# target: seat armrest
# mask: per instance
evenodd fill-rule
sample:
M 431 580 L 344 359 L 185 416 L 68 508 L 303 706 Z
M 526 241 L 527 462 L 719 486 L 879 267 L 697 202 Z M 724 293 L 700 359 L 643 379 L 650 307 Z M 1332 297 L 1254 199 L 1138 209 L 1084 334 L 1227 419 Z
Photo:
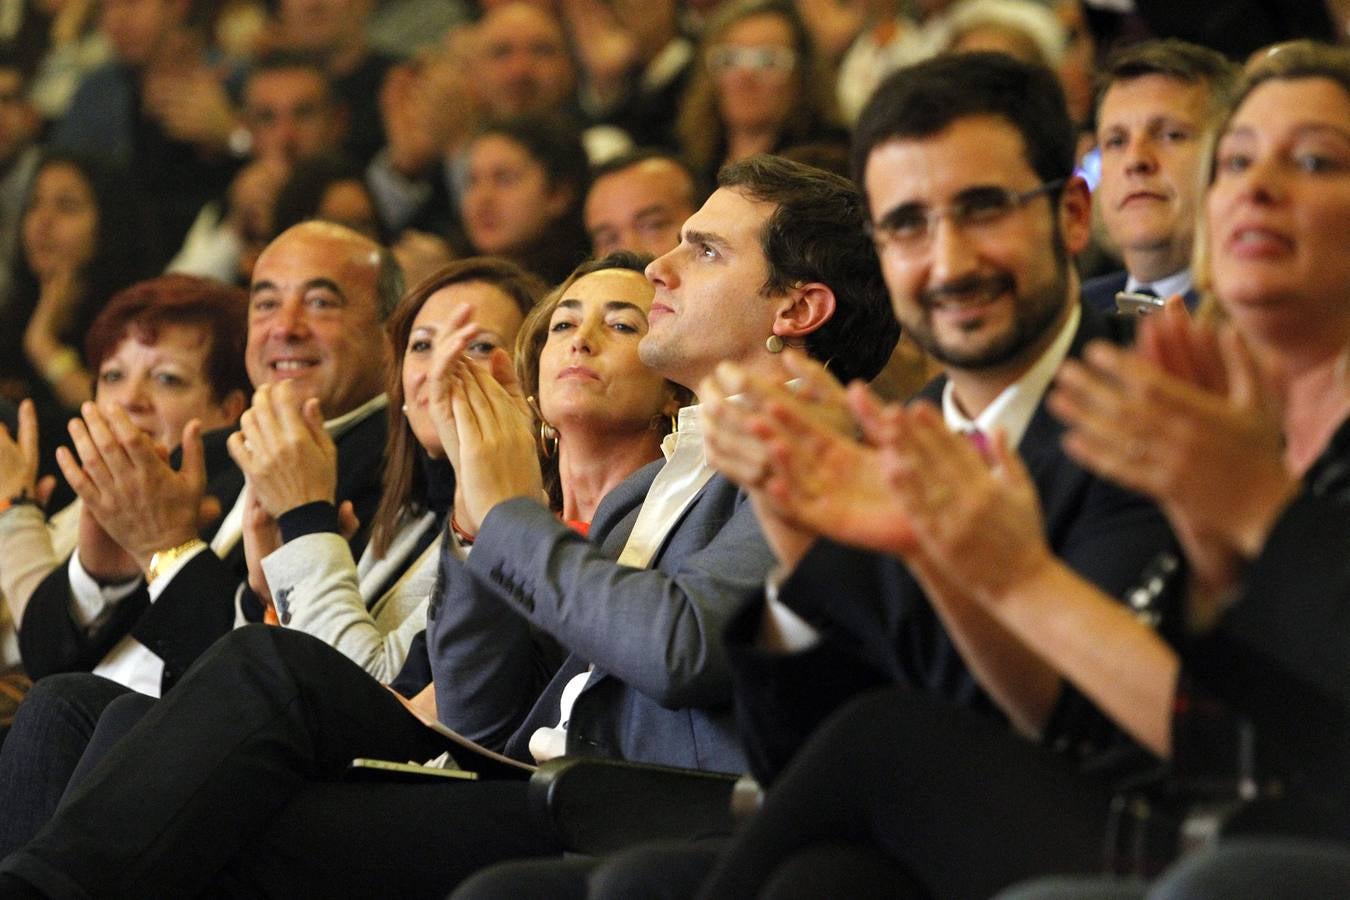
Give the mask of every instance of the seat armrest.
M 568 850 L 599 855 L 655 839 L 690 839 L 731 834 L 737 818 L 733 810 L 733 796 L 750 797 L 749 805 L 757 804 L 758 786 L 748 777 L 588 757 L 562 757 L 542 764 L 529 781 L 529 803 L 533 814 Z M 734 802 L 738 810 L 747 805 L 744 799 Z

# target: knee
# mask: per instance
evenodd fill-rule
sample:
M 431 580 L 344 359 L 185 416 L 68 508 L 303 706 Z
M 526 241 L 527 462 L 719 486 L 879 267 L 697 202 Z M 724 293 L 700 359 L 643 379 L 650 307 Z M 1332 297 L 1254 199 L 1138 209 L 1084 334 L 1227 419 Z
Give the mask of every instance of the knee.
M 288 653 L 286 646 L 302 635 L 280 627 L 261 624 L 249 624 L 228 633 L 216 640 L 192 668 L 230 666 L 251 670 L 269 667 Z
M 78 723 L 90 730 L 108 704 L 118 697 L 131 692 L 128 688 L 104 678 L 87 673 L 58 673 L 38 680 L 27 694 L 16 715 L 15 729 L 32 726 L 19 724 L 26 720 L 40 719 L 45 722 L 65 721 Z

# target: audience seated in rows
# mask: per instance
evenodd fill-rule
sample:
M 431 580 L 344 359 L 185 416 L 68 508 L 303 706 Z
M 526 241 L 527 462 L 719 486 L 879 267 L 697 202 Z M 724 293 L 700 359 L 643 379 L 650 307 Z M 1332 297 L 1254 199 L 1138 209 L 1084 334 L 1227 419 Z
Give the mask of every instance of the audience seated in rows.
M 136 284 L 116 294 L 90 326 L 86 342 L 86 355 L 96 375 L 93 402 L 110 415 L 115 408 L 124 410 L 130 422 L 166 454 L 178 448 L 187 422 L 196 420 L 207 430 L 232 426 L 245 407 L 249 386 L 243 363 L 248 300 L 244 290 L 187 275 L 169 275 Z M 0 437 L 1 496 L 30 500 L 0 520 L 0 591 L 12 622 L 21 624 L 31 593 L 75 550 L 80 534 L 100 534 L 100 539 L 84 546 L 110 542 L 79 499 L 47 516 L 41 507 L 54 485 L 51 475 L 39 480 L 40 459 L 39 418 L 31 400 L 22 402 L 16 430 Z
M 572 652 L 531 709 L 497 710 L 523 719 L 496 729 L 511 754 L 528 757 L 526 746 L 539 728 L 557 728 L 563 686 L 582 675 L 565 720 L 565 747 L 642 760 L 734 770 L 744 763 L 730 720 L 727 670 L 720 628 L 767 573 L 770 557 L 743 496 L 704 466 L 694 410 L 686 408 L 669 464 L 649 467 L 608 495 L 584 541 L 540 504 L 541 476 L 524 463 L 534 455 L 526 421 L 508 416 L 510 399 L 472 369 L 445 358 L 441 368 L 454 371 L 456 396 L 490 405 L 466 420 L 463 400 L 456 406 L 457 474 L 475 547 L 466 564 L 442 554 L 444 586 L 431 625 L 432 667 L 463 661 L 457 641 L 476 642 L 479 631 L 452 635 L 454 620 L 488 608 L 516 615 L 555 637 Z M 255 628 L 227 637 L 108 753 L 34 843 L 5 862 L 31 880 L 62 868 L 78 879 L 123 872 L 133 884 L 154 877 L 166 891 L 206 884 L 267 854 L 257 844 L 271 842 L 261 825 L 281 796 L 307 826 L 275 834 L 290 848 L 330 827 L 352 839 L 352 816 L 363 819 L 392 796 L 377 784 L 346 793 L 346 813 L 320 812 L 327 787 L 305 776 L 343 767 L 352 755 L 427 758 L 450 748 L 366 675 L 319 642 L 283 629 Z M 889 354 L 896 333 L 862 225 L 862 201 L 846 181 L 764 156 L 722 172 L 722 186 L 685 227 L 680 246 L 649 266 L 656 315 L 640 345 L 643 362 L 681 385 L 696 384 L 727 358 L 766 374 L 780 370 L 776 350 L 788 343 L 830 360 L 844 378 L 872 375 Z M 491 859 L 551 851 L 553 843 L 527 820 L 524 785 L 488 782 L 400 793 L 401 816 L 385 823 L 408 833 L 388 890 L 442 890 Z M 77 853 L 92 866 L 88 877 L 71 871 L 69 854 L 43 851 L 42 841 L 66 841 L 65 815 L 93 826 L 99 807 L 123 817 L 133 796 L 154 808 L 130 817 L 150 831 L 194 844 L 191 866 L 176 849 L 156 863 L 123 867 Z M 321 877 L 347 890 L 370 881 L 363 854 L 327 854 L 321 867 L 267 867 L 293 887 Z M 193 764 L 169 773 L 142 755 L 180 746 L 179 726 L 193 732 Z M 460 833 L 455 854 L 417 852 L 433 821 L 440 846 L 448 830 Z M 257 712 L 219 715 L 217 694 L 232 691 Z M 448 723 L 457 681 L 437 679 L 437 709 Z M 282 696 L 294 698 L 295 731 L 269 711 Z M 132 856 L 158 852 L 133 839 L 122 844 Z M 272 757 L 282 732 L 295 736 L 284 757 Z M 177 819 L 167 834 L 150 820 L 161 814 Z M 185 816 L 232 825 L 188 828 Z M 196 837 L 207 832 L 227 838 L 202 846 Z M 280 679 L 243 677 L 241 668 Z M 707 258 L 726 258 L 728 266 L 707 266 Z M 476 703 L 466 714 L 492 715 Z M 332 864 L 350 858 L 352 871 Z
M 1072 0 L 758 2 L 499 4 L 438 12 L 408 46 L 373 52 L 372 0 L 233 2 L 218 9 L 177 0 L 43 0 L 0 7 L 0 237 L 15 258 L 0 314 L 14 347 L 0 392 L 15 401 L 0 452 L 13 492 L 0 495 L 0 575 L 27 670 L 41 677 L 5 732 L 27 676 L 0 672 L 0 859 L 0 894 L 103 884 L 120 856 L 121 891 L 445 892 L 486 865 L 526 856 L 460 886 L 463 895 L 822 894 L 983 895 L 1046 872 L 1122 868 L 1156 871 L 1172 860 L 1197 796 L 1227 809 L 1214 852 L 1150 887 L 1159 896 L 1233 881 L 1323 890 L 1345 853 L 1338 629 L 1344 346 L 1336 268 L 1346 64 L 1341 53 L 1297 43 L 1263 48 L 1232 108 L 1234 66 L 1210 49 L 1141 37 L 1208 33 L 1211 48 L 1324 33 L 1344 12 L 1268 13 L 1222 1 L 1175 22 L 1152 2 L 1122 14 Z M 562 860 L 516 784 L 346 785 L 335 781 L 356 753 L 453 765 L 433 718 L 523 762 L 584 753 L 756 775 L 768 789 L 764 810 L 732 842 L 653 846 L 607 860 Z M 153 274 L 177 246 L 253 291 L 247 342 L 230 357 L 257 389 L 237 431 L 238 399 L 149 393 L 138 375 L 171 350 L 189 370 L 221 349 L 184 325 L 86 330 L 117 288 Z M 39 128 L 34 60 L 106 39 L 115 59 L 82 80 L 72 112 Z M 815 171 L 755 157 L 698 209 L 718 168 L 764 150 L 849 175 L 835 92 L 857 129 L 853 169 L 872 210 Z M 1109 313 L 1122 287 L 1204 304 L 1197 327 L 1175 298 L 1136 330 Z M 838 385 L 886 356 L 897 316 L 908 335 L 873 395 Z M 935 55 L 948 58 L 899 74 L 856 116 L 889 66 Z M 380 0 L 381 14 L 416 20 L 424 0 Z M 1098 236 L 1089 244 L 1087 191 L 1099 163 Z M 1257 835 L 1242 868 L 1225 847 L 1237 832 Z M 384 324 L 400 295 L 393 259 L 420 285 Z M 141 829 L 182 813 L 147 855 Z M 943 375 L 906 408 L 921 371 L 937 362 Z M 563 284 L 524 318 L 543 290 L 521 267 Z M 582 264 L 588 248 L 647 250 Z M 896 317 L 873 308 L 885 275 Z M 102 156 L 110 178 L 62 147 Z M 516 330 L 517 370 L 498 352 Z
M 1080 576 L 1112 595 L 1123 596 L 1145 564 L 1171 542 L 1162 516 L 1151 503 L 1079 467 L 1059 445 L 1065 431 L 1046 408 L 1045 395 L 1062 360 L 1078 357 L 1091 340 L 1122 341 L 1122 322 L 1108 320 L 1079 302 L 1079 283 L 1068 259 L 1088 238 L 1090 210 L 1086 185 L 1072 176 L 1075 135 L 1054 75 L 993 53 L 941 58 L 901 72 L 883 84 L 859 120 L 853 156 L 871 211 L 871 227 L 896 316 L 907 333 L 944 366 L 944 375 L 920 393 L 937 427 L 1018 448 L 1035 477 L 1024 486 L 1044 510 L 1044 522 L 1029 521 Z M 893 506 L 867 507 L 883 468 L 873 449 L 851 441 L 815 442 L 806 438 L 819 414 L 771 381 L 724 365 L 698 391 L 709 410 L 709 462 L 749 491 L 784 578 L 775 580 L 767 602 L 752 604 L 727 630 L 740 730 L 752 771 L 774 801 L 777 779 L 788 777 L 790 761 L 833 712 L 884 684 L 1002 732 L 1010 728 L 1094 757 L 1112 752 L 1117 741 L 1093 733 L 1096 720 L 1073 710 L 1073 691 L 945 574 L 875 538 L 864 522 L 902 542 L 905 514 Z M 922 850 L 925 883 L 935 896 L 977 896 L 970 878 L 997 878 L 1005 865 L 1020 873 L 1053 863 L 1029 841 L 1007 850 L 993 846 L 981 866 L 941 868 L 945 817 L 927 809 L 895 829 Z M 864 745 L 878 762 L 906 772 L 937 766 L 973 767 L 983 750 L 922 721 L 924 740 L 882 733 Z M 781 451 L 770 450 L 753 418 L 771 405 L 790 408 L 801 422 L 776 435 Z M 843 390 L 822 371 L 803 367 L 817 405 L 844 406 Z M 464 890 L 465 897 L 520 880 L 520 890 L 540 873 L 510 870 L 485 874 Z M 714 855 L 708 848 L 686 872 L 691 893 Z M 961 847 L 991 843 L 966 822 Z M 585 872 L 571 864 L 576 894 L 585 895 Z M 841 780 L 854 779 L 860 768 L 840 769 Z M 936 791 L 926 799 L 937 805 L 948 798 Z M 791 483 L 791 499 L 774 483 Z M 1096 849 L 1101 835 L 1082 836 Z M 825 784 L 824 797 L 841 790 Z
M 800 414 L 751 415 L 753 389 L 728 406 L 707 395 L 714 447 L 727 411 L 746 422 L 736 433 L 797 450 L 775 454 L 772 468 L 745 468 L 780 509 L 901 557 L 929 583 L 964 601 L 948 630 L 979 620 L 1016 638 L 1034 663 L 1017 685 L 1036 686 L 1035 666 L 1063 687 L 1045 730 L 1019 715 L 1015 696 L 999 699 L 1035 741 L 905 687 L 866 694 L 840 709 L 809 739 L 768 793 L 763 807 L 722 853 L 692 845 L 617 859 L 589 883 L 595 896 L 624 896 L 660 877 L 663 889 L 711 897 L 886 891 L 899 896 L 987 896 L 1028 872 L 1154 871 L 1183 848 L 1183 819 L 1218 812 L 1222 835 L 1261 835 L 1247 866 L 1224 866 L 1222 849 L 1201 865 L 1183 865 L 1157 892 L 1188 885 L 1205 898 L 1259 886 L 1281 895 L 1335 896 L 1347 841 L 1344 728 L 1346 683 L 1342 646 L 1346 479 L 1344 425 L 1350 402 L 1340 371 L 1349 336 L 1338 234 L 1350 209 L 1346 168 L 1325 164 L 1350 152 L 1350 57 L 1342 50 L 1296 45 L 1252 69 L 1221 126 L 1205 201 L 1207 256 L 1201 279 L 1232 319 L 1218 334 L 1192 323 L 1179 299 L 1143 323 L 1134 354 L 1098 341 L 1061 368 L 1047 404 L 1067 425 L 1064 448 L 1075 461 L 1156 498 L 1179 539 L 1146 565 L 1123 603 L 1082 579 L 1038 537 L 1033 458 L 1024 462 L 997 436 L 987 457 L 927 404 L 882 409 L 857 390 L 849 400 L 877 454 L 874 467 L 828 466 L 833 515 L 822 519 L 811 479 L 851 440 L 821 429 Z M 1135 772 L 1083 764 L 1080 740 L 1056 741 L 1077 720 L 1090 744 L 1112 731 L 1134 744 Z M 902 138 L 874 146 L 863 160 L 870 201 L 877 204 L 886 162 L 913 161 Z M 1067 883 L 1016 891 L 1010 897 L 1137 896 L 1130 885 Z M 465 896 L 518 887 L 538 872 L 515 867 L 464 885 Z M 884 87 L 864 114 L 860 134 L 886 109 Z M 859 473 L 871 492 L 846 491 L 844 473 Z M 979 240 L 969 233 L 938 235 L 933 245 Z M 928 140 L 953 140 L 956 127 Z
M 35 404 L 44 444 L 40 468 L 45 473 L 53 472 L 53 451 L 63 440 L 66 419 L 91 397 L 93 380 L 88 361 L 79 353 L 93 321 L 113 294 L 154 272 L 153 254 L 145 247 L 139 195 L 112 171 L 89 158 L 48 151 L 37 166 L 20 224 L 20 251 L 11 295 L 0 316 L 0 392 L 16 403 L 30 397 Z

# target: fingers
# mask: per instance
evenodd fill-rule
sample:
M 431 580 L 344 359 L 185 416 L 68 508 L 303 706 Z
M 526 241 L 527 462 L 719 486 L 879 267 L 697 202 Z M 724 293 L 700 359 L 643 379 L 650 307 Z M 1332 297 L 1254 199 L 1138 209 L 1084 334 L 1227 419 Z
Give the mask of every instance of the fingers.
M 93 402 L 85 402 L 81 408 L 82 417 L 70 420 L 68 430 L 80 459 L 94 478 L 103 477 L 114 478 L 127 472 L 131 465 L 124 448 L 117 442 L 107 421 Z
M 47 475 L 38 480 L 35 486 L 34 495 L 37 502 L 41 507 L 46 508 L 57 485 L 57 480 L 55 476 L 51 475 Z
M 96 485 L 86 474 L 78 461 L 68 448 L 63 446 L 56 449 L 56 460 L 64 478 L 79 497 L 84 500 L 87 505 L 91 506 L 99 502 L 101 495 Z
M 1228 382 L 1228 395 L 1231 402 L 1244 409 L 1255 410 L 1259 409 L 1268 413 L 1275 413 L 1277 402 L 1265 379 L 1255 358 L 1246 344 L 1233 328 L 1225 328 L 1218 337 L 1219 348 Z
M 324 419 L 318 398 L 309 398 L 305 402 L 301 411 L 301 416 L 308 430 L 309 435 L 313 442 L 321 447 L 331 442 L 331 438 L 324 426 Z
M 844 387 L 823 364 L 794 348 L 788 348 L 780 355 L 784 366 L 798 382 L 796 393 L 803 398 L 817 402 L 843 402 L 845 391 Z
M 238 430 L 230 434 L 226 441 L 226 447 L 229 454 L 246 476 L 252 475 L 253 469 L 253 456 L 242 430 Z
M 510 355 L 503 350 L 499 348 L 493 351 L 489 358 L 489 367 L 492 377 L 513 400 L 524 401 L 524 393 L 515 367 Z
M 25 466 L 29 471 L 27 480 L 31 481 L 36 472 L 39 456 L 39 432 L 36 409 L 31 399 L 25 399 L 19 404 L 18 415 L 18 446 L 24 458 Z
M 213 495 L 204 495 L 198 503 L 197 516 L 197 526 L 199 531 L 206 529 L 221 517 L 223 510 L 219 499 Z
M 206 482 L 206 471 L 204 449 L 201 438 L 201 423 L 199 419 L 194 418 L 185 425 L 182 435 L 180 473 L 192 486 L 204 486 Z
M 350 500 L 344 500 L 338 507 L 338 522 L 339 532 L 343 539 L 350 542 L 360 529 L 360 521 L 354 511 L 354 506 Z

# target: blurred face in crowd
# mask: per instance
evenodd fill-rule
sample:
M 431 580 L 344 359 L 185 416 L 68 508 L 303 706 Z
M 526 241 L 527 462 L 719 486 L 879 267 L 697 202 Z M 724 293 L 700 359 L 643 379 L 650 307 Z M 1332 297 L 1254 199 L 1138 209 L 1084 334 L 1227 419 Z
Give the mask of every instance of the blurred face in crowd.
M 25 96 L 23 78 L 17 69 L 0 68 L 0 168 L 8 166 L 20 152 L 31 144 L 37 135 L 40 123 L 38 115 Z
M 295 226 L 276 238 L 260 255 L 253 271 L 245 368 L 254 386 L 292 380 L 301 398 L 317 397 L 326 419 L 336 417 L 355 408 L 381 392 L 384 362 L 384 346 L 376 293 L 379 265 L 378 246 L 348 229 L 328 223 L 311 222 Z
M 775 128 L 785 122 L 798 95 L 795 73 L 807 61 L 796 58 L 791 27 L 784 17 L 770 13 L 751 15 L 731 25 L 720 42 L 709 49 L 707 63 L 712 69 L 716 82 L 719 111 L 724 124 L 729 130 Z
M 1344 287 L 1350 283 L 1350 258 L 1344 250 L 1345 236 L 1350 227 L 1350 96 L 1336 83 L 1323 77 L 1269 80 L 1255 88 L 1243 101 L 1218 141 L 1213 179 L 1207 197 L 1209 256 L 1213 289 L 1243 335 L 1265 343 L 1290 339 L 1330 341 L 1338 349 L 1343 343 L 1347 312 L 1344 305 Z
M 61 162 L 45 165 L 38 173 L 22 221 L 22 233 L 24 249 L 30 268 L 41 282 L 61 271 L 77 272 L 91 260 L 96 250 L 99 215 L 92 189 L 81 172 L 73 166 Z
M 1031 359 L 1049 341 L 1069 306 L 1071 280 L 1069 254 L 1082 248 L 1088 238 L 1088 197 L 1079 181 L 1066 188 L 1057 212 L 1053 198 L 1039 193 L 1020 203 L 1007 203 L 999 198 L 1031 192 L 1042 184 L 1029 162 L 1021 136 L 1010 123 L 989 115 L 959 118 L 939 133 L 925 139 L 896 139 L 878 145 L 868 157 L 864 180 L 883 271 L 901 327 L 940 362 L 963 370 L 990 369 Z M 969 210 L 964 222 L 952 222 L 952 203 Z M 935 209 L 942 215 L 935 224 L 929 217 Z
M 1101 182 L 1097 195 L 1100 213 L 1109 235 L 1124 256 L 1127 268 L 1140 280 L 1158 280 L 1188 267 L 1192 242 L 1209 93 L 1206 83 L 1189 84 L 1162 74 L 1150 74 L 1112 84 L 1103 97 L 1098 114 L 1097 138 L 1102 164 Z
M 193 418 L 200 419 L 204 431 L 224 427 L 237 419 L 244 406 L 243 394 L 236 391 L 219 401 L 215 399 L 206 369 L 213 339 L 205 327 L 187 324 L 162 324 L 156 328 L 153 341 L 149 344 L 130 330 L 98 368 L 94 401 L 106 411 L 119 406 L 125 410 L 133 424 L 149 435 L 159 447 L 171 450 L 179 445 L 184 426 Z
M 669 160 L 649 159 L 600 177 L 593 182 L 584 206 L 585 225 L 596 257 L 602 257 L 616 250 L 625 249 L 660 256 L 679 243 L 680 224 L 694 212 L 692 179 L 683 168 Z
M 432 294 L 415 317 L 402 363 L 402 383 L 406 405 L 406 417 L 415 437 L 432 457 L 444 457 L 444 449 L 429 412 L 429 375 L 437 342 L 453 330 L 446 325 L 457 310 L 466 305 L 473 309 L 472 320 L 479 330 L 466 352 L 471 359 L 486 360 L 498 347 L 510 354 L 523 319 L 519 307 L 511 297 L 495 285 L 482 281 L 467 281 L 446 286 Z
M 467 235 L 476 251 L 483 254 L 511 256 L 525 250 L 538 241 L 547 230 L 566 210 L 571 200 L 569 189 L 551 185 L 547 170 L 519 144 L 502 134 L 487 134 L 476 140 L 469 149 L 467 182 L 462 197 L 462 215 Z
M 338 144 L 342 135 L 342 118 L 330 92 L 327 79 L 316 70 L 298 67 L 259 71 L 250 77 L 244 93 L 244 115 L 254 139 L 253 156 L 262 159 L 277 159 L 289 164 L 314 157 Z
M 101 29 L 111 42 L 117 60 L 129 66 L 140 67 L 148 64 L 181 20 L 185 4 L 180 0 L 101 0 Z
M 373 199 L 364 182 L 358 179 L 335 181 L 324 191 L 315 217 L 321 220 L 343 225 L 372 240 L 379 240 L 378 218 Z
M 373 0 L 279 0 L 277 16 L 292 49 L 321 53 L 329 53 L 363 42 L 366 22 L 373 8 Z
M 510 2 L 489 11 L 477 27 L 478 55 L 474 73 L 479 98 L 494 118 L 501 118 L 556 110 L 564 105 L 575 87 L 575 75 L 562 25 L 552 13 L 532 3 Z
M 565 443 L 570 425 L 587 428 L 590 432 L 638 433 L 651 430 L 655 420 L 673 411 L 673 397 L 664 379 L 642 363 L 637 348 L 648 330 L 647 314 L 653 297 L 653 285 L 640 273 L 622 268 L 593 272 L 575 281 L 553 311 L 539 361 L 539 404 L 545 420 L 558 428 Z
M 772 298 L 762 293 L 770 271 L 760 241 L 764 226 L 777 207 L 772 203 L 752 199 L 734 189 L 721 188 L 683 225 L 680 245 L 648 265 L 647 276 L 656 288 L 649 315 L 649 330 L 640 347 L 642 362 L 665 377 L 692 390 L 723 360 L 747 364 L 764 352 L 765 339 L 772 333 L 776 308 Z

